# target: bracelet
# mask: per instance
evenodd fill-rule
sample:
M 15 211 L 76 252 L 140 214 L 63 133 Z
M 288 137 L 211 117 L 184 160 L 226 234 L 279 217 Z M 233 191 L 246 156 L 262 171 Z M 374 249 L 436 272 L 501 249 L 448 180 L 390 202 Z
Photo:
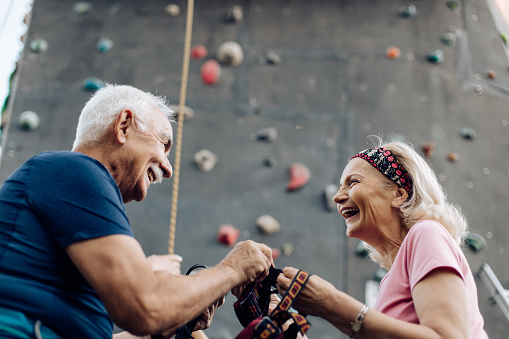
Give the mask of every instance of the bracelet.
M 364 318 L 368 310 L 369 309 L 367 305 L 364 305 L 357 316 L 356 317 L 353 322 L 351 322 L 352 327 L 352 331 L 349 337 L 354 338 L 357 333 L 361 330 L 364 320 Z

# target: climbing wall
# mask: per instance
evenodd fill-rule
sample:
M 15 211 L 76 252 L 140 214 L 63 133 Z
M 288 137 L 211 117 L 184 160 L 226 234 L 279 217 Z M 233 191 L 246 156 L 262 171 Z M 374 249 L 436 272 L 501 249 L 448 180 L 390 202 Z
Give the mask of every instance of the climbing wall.
M 492 12 L 492 1 L 413 1 L 413 7 L 406 1 L 342 1 L 196 0 L 192 44 L 206 47 L 206 57 L 191 60 L 186 104 L 195 114 L 185 122 L 175 251 L 184 257 L 183 270 L 196 263 L 215 265 L 231 248 L 216 239 L 221 225 L 231 225 L 240 231 L 238 240 L 251 239 L 265 243 L 281 253 L 275 262 L 277 267 L 295 266 L 321 276 L 362 301 L 366 296 L 366 282 L 375 280 L 379 273 L 374 264 L 357 254 L 357 240 L 345 238 L 345 225 L 338 213 L 326 207 L 323 189 L 337 182 L 350 155 L 370 146 L 368 135 L 382 135 L 387 138 L 403 138 L 423 150 L 450 196 L 464 209 L 473 232 L 482 237 L 478 251 L 464 247 L 474 274 L 484 262 L 489 263 L 505 287 L 509 287 L 509 234 L 507 228 L 509 193 L 509 88 L 508 51 Z M 92 1 L 78 4 L 71 1 L 44 0 L 35 2 L 25 48 L 17 75 L 10 117 L 4 126 L 0 183 L 26 159 L 44 150 L 70 150 L 80 110 L 95 88 L 103 82 L 129 84 L 167 97 L 173 104 L 178 105 L 184 38 L 186 1 Z M 152 187 L 145 201 L 126 205 L 136 235 L 148 255 L 167 253 L 171 202 L 172 180 L 161 185 Z M 220 76 L 214 84 L 204 84 L 200 71 L 207 60 L 217 60 L 220 46 L 230 40 L 241 46 L 243 57 L 239 65 L 220 64 Z M 477 278 L 480 305 L 490 337 L 503 337 L 509 326 L 499 307 L 490 303 L 486 286 Z M 228 296 L 225 306 L 218 310 L 208 334 L 212 338 L 232 338 L 241 328 L 232 309 L 233 297 Z M 287 191 L 290 166 L 301 163 L 310 171 L 310 182 L 297 190 Z M 336 338 L 342 336 L 329 324 L 311 316 L 310 338 Z M 215 166 L 208 172 L 200 170 L 194 160 L 195 153 L 206 149 L 218 157 Z M 265 235 L 255 223 L 262 215 L 271 215 L 282 227 L 277 233 Z M 28 130 L 19 127 L 19 118 L 24 111 L 35 111 L 41 121 L 37 129 Z M 232 6 L 240 6 L 242 16 L 226 17 Z M 180 13 L 165 11 L 170 2 L 179 6 Z

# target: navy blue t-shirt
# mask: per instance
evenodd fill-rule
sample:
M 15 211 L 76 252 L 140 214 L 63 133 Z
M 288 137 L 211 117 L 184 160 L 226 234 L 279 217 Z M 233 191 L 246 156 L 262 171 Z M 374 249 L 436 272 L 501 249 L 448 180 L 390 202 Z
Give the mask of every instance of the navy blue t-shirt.
M 35 156 L 22 165 L 0 188 L 0 306 L 24 312 L 28 316 L 37 319 L 64 338 L 112 338 L 113 325 L 104 306 L 96 293 L 73 264 L 64 249 L 77 241 L 115 234 L 133 235 L 119 189 L 109 171 L 99 162 L 83 154 L 74 152 L 45 152 Z

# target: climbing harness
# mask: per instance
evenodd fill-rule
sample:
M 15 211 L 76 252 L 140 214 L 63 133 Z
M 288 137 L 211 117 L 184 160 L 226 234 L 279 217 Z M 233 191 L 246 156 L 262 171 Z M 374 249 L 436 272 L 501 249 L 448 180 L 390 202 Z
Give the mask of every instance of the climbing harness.
M 278 275 L 280 271 L 272 268 L 269 276 L 260 283 L 256 283 L 249 285 L 243 292 L 241 296 L 234 306 L 236 314 L 245 329 L 237 335 L 236 339 L 296 339 L 298 332 L 304 335 L 310 327 L 310 324 L 304 315 L 289 311 L 294 300 L 305 286 L 310 276 L 307 272 L 300 270 L 292 281 L 287 291 L 280 302 L 272 312 L 268 314 L 268 306 L 272 292 L 270 290 L 271 286 L 275 286 L 274 270 Z M 283 324 L 290 319 L 293 319 L 293 322 L 286 331 L 283 331 Z M 269 288 L 267 291 L 267 284 Z

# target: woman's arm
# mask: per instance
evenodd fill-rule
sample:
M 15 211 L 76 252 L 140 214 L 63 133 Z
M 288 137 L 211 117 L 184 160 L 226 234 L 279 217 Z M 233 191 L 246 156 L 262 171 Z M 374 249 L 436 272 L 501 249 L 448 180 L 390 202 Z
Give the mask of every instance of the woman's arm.
M 420 324 L 413 324 L 393 318 L 371 309 L 366 314 L 362 328 L 355 338 L 390 338 L 394 339 L 403 338 L 427 339 L 442 338 L 469 338 L 469 324 L 465 283 L 453 270 L 439 268 L 434 270 L 422 279 L 415 287 L 413 291 L 413 299 Z M 363 304 L 347 294 L 338 290 L 331 284 L 313 274 L 308 281 L 306 286 L 295 301 L 293 307 L 303 313 L 320 317 L 326 320 L 345 334 L 350 335 L 353 321 L 361 309 Z M 298 270 L 293 268 L 285 268 L 283 272 L 278 279 L 278 287 L 283 294 Z

